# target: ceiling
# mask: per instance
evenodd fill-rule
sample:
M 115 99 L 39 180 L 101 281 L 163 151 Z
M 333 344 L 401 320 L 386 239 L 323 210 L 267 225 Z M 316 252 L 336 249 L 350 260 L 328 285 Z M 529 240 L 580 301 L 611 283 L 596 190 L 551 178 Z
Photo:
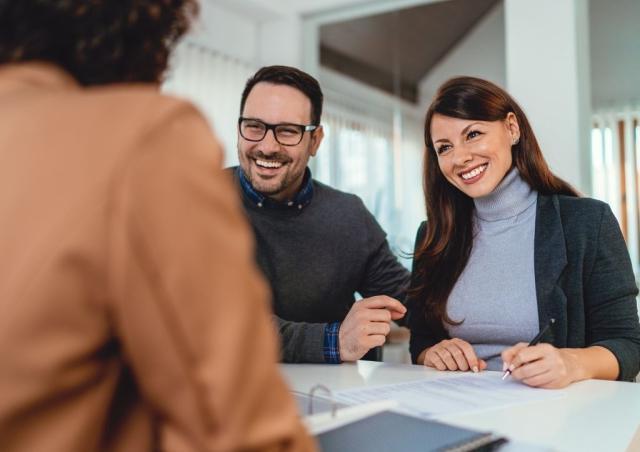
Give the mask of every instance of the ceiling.
M 469 31 L 499 0 L 448 0 L 325 25 L 320 28 L 320 56 L 321 64 L 370 85 L 414 103 L 418 100 L 418 85 L 423 78 Z
M 328 11 L 333 11 L 357 6 L 370 4 L 373 0 L 201 0 L 202 4 L 222 5 L 226 8 L 244 15 L 253 16 L 261 21 L 273 19 L 287 14 L 304 15 L 310 15 L 321 14 Z

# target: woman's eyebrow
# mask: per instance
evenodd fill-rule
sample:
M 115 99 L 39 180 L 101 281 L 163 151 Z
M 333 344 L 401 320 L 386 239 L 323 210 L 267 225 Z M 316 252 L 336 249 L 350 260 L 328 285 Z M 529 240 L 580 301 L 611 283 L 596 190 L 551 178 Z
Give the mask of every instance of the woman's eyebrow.
M 468 125 L 464 128 L 462 130 L 460 134 L 461 135 L 466 135 L 466 134 L 469 130 L 469 129 L 475 125 L 479 125 L 481 123 L 477 122 L 475 122 Z M 434 145 L 435 143 L 444 142 L 450 142 L 450 140 L 446 138 L 442 138 L 435 141 L 434 140 Z

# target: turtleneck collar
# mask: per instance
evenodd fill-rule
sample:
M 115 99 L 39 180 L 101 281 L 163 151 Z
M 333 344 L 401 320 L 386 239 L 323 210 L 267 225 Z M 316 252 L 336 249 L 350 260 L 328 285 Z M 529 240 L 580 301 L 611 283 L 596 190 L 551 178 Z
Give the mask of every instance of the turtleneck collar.
M 476 217 L 483 221 L 496 221 L 503 220 L 517 216 L 529 208 L 537 200 L 537 192 L 530 187 L 527 182 L 522 179 L 516 167 L 514 167 L 509 172 L 493 191 L 488 195 L 474 199 Z

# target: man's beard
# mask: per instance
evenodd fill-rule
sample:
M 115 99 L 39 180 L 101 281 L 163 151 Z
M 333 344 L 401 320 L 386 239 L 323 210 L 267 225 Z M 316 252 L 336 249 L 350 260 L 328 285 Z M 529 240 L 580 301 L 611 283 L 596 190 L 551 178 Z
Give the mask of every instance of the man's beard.
M 290 185 L 294 183 L 297 178 L 289 172 L 290 168 L 286 168 L 283 175 L 270 179 L 262 179 L 259 175 L 254 177 L 251 171 L 246 175 L 250 183 L 255 190 L 266 196 L 274 196 L 288 189 Z M 291 165 L 292 160 L 286 153 L 274 153 L 267 156 L 260 150 L 246 154 L 246 159 L 252 162 L 250 165 L 256 165 L 255 160 L 257 159 L 269 162 L 280 162 L 285 165 Z M 281 177 L 280 181 L 274 185 L 274 181 L 277 177 Z
M 252 174 L 247 175 L 250 183 L 255 190 L 266 196 L 274 196 L 288 188 L 289 184 L 294 183 L 290 179 L 289 174 L 285 173 L 280 181 L 274 184 L 274 179 L 269 179 L 267 180 L 263 179 L 259 176 L 253 177 Z

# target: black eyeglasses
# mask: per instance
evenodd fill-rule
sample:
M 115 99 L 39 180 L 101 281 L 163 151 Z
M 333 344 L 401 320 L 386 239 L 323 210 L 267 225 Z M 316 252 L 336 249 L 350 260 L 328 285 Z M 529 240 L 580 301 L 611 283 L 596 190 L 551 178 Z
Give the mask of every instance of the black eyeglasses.
M 286 146 L 295 146 L 301 142 L 305 132 L 317 129 L 318 125 L 305 125 L 284 123 L 278 124 L 269 124 L 257 119 L 240 117 L 238 123 L 239 132 L 242 137 L 248 141 L 257 142 L 263 140 L 269 130 L 273 131 L 276 141 L 280 144 Z

